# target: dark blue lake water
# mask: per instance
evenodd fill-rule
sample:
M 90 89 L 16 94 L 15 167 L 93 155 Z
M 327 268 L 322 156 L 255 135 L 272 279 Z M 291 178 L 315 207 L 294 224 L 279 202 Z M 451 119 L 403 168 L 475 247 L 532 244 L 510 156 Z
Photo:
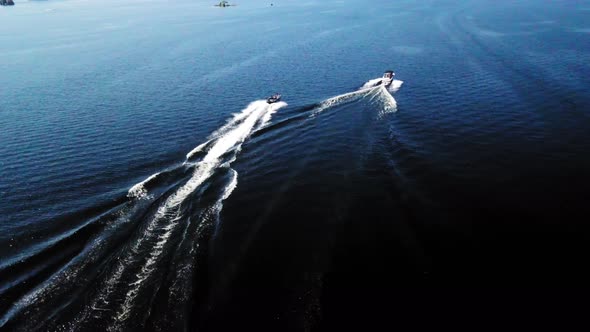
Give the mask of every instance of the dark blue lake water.
M 72 330 L 187 330 L 222 331 L 245 327 L 273 331 L 346 330 L 376 322 L 372 315 L 410 321 L 429 296 L 423 290 L 450 286 L 561 285 L 587 281 L 585 262 L 590 245 L 588 190 L 590 182 L 590 1 L 314 1 L 241 1 L 235 7 L 217 8 L 209 1 L 108 1 L 18 1 L 15 6 L 0 8 L 0 329 L 23 331 Z M 395 70 L 397 80 L 388 91 L 381 87 L 362 89 L 365 83 L 381 76 L 385 69 Z M 281 91 L 284 102 L 268 105 L 264 98 Z

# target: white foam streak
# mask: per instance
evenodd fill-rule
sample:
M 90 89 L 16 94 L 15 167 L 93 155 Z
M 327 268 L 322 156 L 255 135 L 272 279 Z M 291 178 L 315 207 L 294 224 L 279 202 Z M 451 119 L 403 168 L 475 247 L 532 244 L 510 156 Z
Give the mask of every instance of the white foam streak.
M 365 89 L 374 87 L 379 84 L 382 80 L 382 78 L 377 78 L 370 80 L 365 83 L 361 88 L 361 89 Z
M 189 159 L 197 153 L 201 151 L 210 141 L 210 140 L 198 146 L 192 150 L 186 155 L 186 159 L 188 160 Z
M 255 129 L 256 124 L 260 122 L 264 124 L 270 120 L 270 116 L 280 108 L 287 105 L 285 103 L 267 104 L 266 101 L 255 101 L 240 113 L 235 115 L 228 123 L 214 134 L 218 136 L 202 161 L 196 164 L 192 177 L 182 186 L 166 199 L 149 222 L 144 234 L 133 246 L 129 252 L 131 256 L 120 261 L 120 265 L 107 283 L 107 290 L 113 290 L 108 285 L 116 283 L 121 279 L 124 267 L 130 264 L 142 245 L 148 240 L 156 241 L 146 261 L 135 276 L 135 281 L 129 283 L 125 298 L 116 316 L 115 325 L 111 326 L 110 330 L 117 330 L 121 328 L 120 324 L 128 318 L 143 284 L 151 275 L 155 268 L 155 264 L 159 261 L 170 236 L 174 231 L 180 219 L 180 204 L 192 193 L 207 180 L 222 163 L 221 156 L 233 149 L 239 150 L 242 144 Z M 237 184 L 237 173 L 233 171 L 233 178 L 225 190 L 221 200 L 227 199 Z M 157 235 L 158 230 L 164 230 L 163 234 Z M 104 299 L 109 294 L 101 294 Z
M 147 191 L 145 187 L 145 183 L 146 184 L 157 177 L 160 173 L 161 172 L 159 172 L 150 176 L 142 182 L 138 183 L 129 189 L 127 196 L 127 197 L 141 199 L 146 197 L 147 195 Z
M 397 104 L 391 93 L 397 92 L 404 82 L 400 80 L 393 80 L 388 88 L 380 84 L 382 78 L 376 78 L 366 82 L 359 90 L 343 94 L 324 100 L 314 111 L 309 117 L 313 117 L 325 110 L 336 105 L 339 105 L 345 102 L 350 101 L 376 93 L 378 94 L 372 98 L 378 98 L 384 105 L 384 109 L 380 114 L 380 115 L 397 111 Z
M 390 92 L 394 93 L 398 91 L 401 87 L 404 82 L 400 80 L 393 80 L 391 84 L 388 89 L 389 89 Z
M 8 321 L 28 307 L 33 306 L 37 306 L 33 309 L 36 316 L 32 316 L 33 314 L 29 312 L 30 317 L 38 317 L 38 306 L 43 305 L 45 303 L 57 294 L 62 294 L 68 289 L 76 284 L 82 274 L 86 271 L 87 267 L 94 265 L 99 257 L 105 241 L 103 237 L 95 237 L 88 246 L 61 269 L 40 285 L 19 299 L 5 315 L 0 318 L 0 328 Z M 108 225 L 105 231 L 105 234 L 116 232 L 119 226 L 129 222 L 128 216 L 132 207 L 122 209 L 116 220 Z M 37 322 L 34 318 L 29 324 L 34 324 Z
M 150 276 L 159 257 L 164 252 L 164 246 L 172 233 L 175 225 L 180 218 L 179 212 L 174 219 L 164 228 L 165 232 L 157 237 L 157 241 L 145 264 L 142 267 L 140 271 L 136 276 L 137 280 L 131 283 L 132 288 L 127 291 L 121 312 L 116 316 L 117 320 L 122 321 L 128 318 L 134 301 L 138 294 L 142 283 Z
M 266 113 L 262 118 L 261 122 L 257 128 L 255 129 L 258 130 L 264 127 L 271 119 L 273 114 L 279 109 L 286 106 L 287 104 L 283 102 L 277 102 L 279 103 L 275 103 L 271 104 L 269 109 Z
M 310 118 L 335 105 L 337 105 L 347 101 L 350 101 L 367 95 L 371 93 L 374 89 L 363 89 L 351 92 L 343 94 L 327 99 L 320 103 L 320 104 L 311 115 Z
M 245 109 L 242 112 L 233 114 L 233 118 L 226 122 L 226 124 L 219 129 L 214 132 L 209 136 L 210 140 L 214 139 L 224 134 L 238 123 L 247 117 L 255 111 L 255 107 L 251 107 L 255 104 L 259 104 L 262 102 L 260 101 L 253 102 Z M 267 105 L 269 104 L 264 103 Z
M 384 105 L 384 109 L 380 113 L 379 115 L 381 116 L 388 113 L 392 113 L 397 111 L 397 104 L 394 98 L 387 90 L 383 85 L 380 90 L 379 97 L 382 102 Z
M 222 201 L 227 199 L 231 194 L 233 191 L 237 186 L 237 177 L 238 173 L 235 170 L 231 169 L 232 179 L 231 179 L 229 184 L 226 187 L 224 191 L 223 195 L 221 199 Z

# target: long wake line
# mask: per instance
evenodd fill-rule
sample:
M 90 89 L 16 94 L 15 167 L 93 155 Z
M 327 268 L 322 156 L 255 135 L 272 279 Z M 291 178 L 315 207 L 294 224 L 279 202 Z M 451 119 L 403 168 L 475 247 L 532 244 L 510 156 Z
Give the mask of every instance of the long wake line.
M 200 263 L 196 257 L 200 255 L 214 228 L 218 223 L 223 204 L 237 186 L 239 174 L 230 167 L 238 156 L 244 142 L 254 133 L 266 127 L 275 112 L 288 105 L 283 102 L 269 104 L 263 99 L 251 103 L 209 136 L 207 140 L 190 151 L 182 164 L 153 174 L 130 188 L 124 201 L 118 206 L 86 222 L 84 228 L 69 235 L 63 240 L 57 238 L 56 243 L 80 236 L 86 229 L 93 230 L 86 238 L 82 237 L 84 247 L 48 277 L 32 288 L 24 287 L 13 295 L 14 302 L 0 318 L 0 327 L 21 331 L 48 329 L 76 331 L 92 328 L 115 331 L 133 328 L 161 322 L 177 322 L 182 327 L 185 309 L 190 307 L 189 289 L 199 286 L 192 284 Z M 311 109 L 311 116 L 315 116 L 327 109 L 365 97 L 380 101 L 383 105 L 382 112 L 396 112 L 397 103 L 391 94 L 399 89 L 403 82 L 395 80 L 388 89 L 378 83 L 380 79 L 367 81 L 360 89 L 324 100 Z M 168 310 L 152 314 L 151 305 L 163 286 L 166 290 Z M 22 273 L 17 266 L 11 281 L 18 288 L 33 276 L 30 269 Z M 59 248 L 47 247 L 39 255 L 63 254 Z M 11 267 L 5 267 L 0 272 L 11 274 Z M 13 291 L 11 286 L 2 292 Z M 152 319 L 150 315 L 158 315 L 157 319 Z
M 129 327 L 131 318 L 145 321 L 145 314 L 138 303 L 140 295 L 153 296 L 157 290 L 154 285 L 161 283 L 163 277 L 158 269 L 170 257 L 175 255 L 173 248 L 178 244 L 176 240 L 184 237 L 190 224 L 198 224 L 197 231 L 203 231 L 211 220 L 217 218 L 223 202 L 237 185 L 237 173 L 228 167 L 237 157 L 242 145 L 252 133 L 267 124 L 275 112 L 287 105 L 283 102 L 269 104 L 262 99 L 251 103 L 210 136 L 209 140 L 189 153 L 183 167 L 192 171 L 190 177 L 180 186 L 157 200 L 151 189 L 158 187 L 159 178 L 167 176 L 175 170 L 156 173 L 130 188 L 128 192 L 129 201 L 118 211 L 117 216 L 111 224 L 114 229 L 132 221 L 137 211 L 136 207 L 143 206 L 145 216 L 135 222 L 139 230 L 119 253 L 113 264 L 102 276 L 94 275 L 99 286 L 97 290 L 74 319 L 60 328 L 68 330 L 82 329 L 82 324 L 94 321 L 111 321 L 105 329 L 118 330 Z M 56 314 L 51 303 L 69 303 L 68 294 L 81 285 L 80 276 L 85 275 L 90 278 L 94 263 L 102 256 L 107 255 L 106 236 L 112 236 L 108 228 L 88 243 L 86 248 L 62 268 L 36 287 L 20 297 L 0 319 L 0 328 L 12 321 L 18 325 L 18 330 L 31 330 L 50 322 L 50 318 Z M 228 174 L 220 179 L 225 183 L 214 201 L 197 208 L 197 217 L 194 221 L 187 199 L 195 195 L 199 201 L 199 192 L 205 189 L 205 185 L 213 176 Z M 178 266 L 178 270 L 188 267 Z M 201 152 L 200 156 L 196 157 L 197 152 Z

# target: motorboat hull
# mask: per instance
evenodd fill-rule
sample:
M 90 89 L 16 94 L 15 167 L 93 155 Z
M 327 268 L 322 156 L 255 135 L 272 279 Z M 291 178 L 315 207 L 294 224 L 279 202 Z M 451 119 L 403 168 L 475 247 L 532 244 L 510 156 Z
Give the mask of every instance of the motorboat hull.
M 281 95 L 277 93 L 273 95 L 268 98 L 267 99 L 267 103 L 270 104 L 275 103 L 281 100 Z

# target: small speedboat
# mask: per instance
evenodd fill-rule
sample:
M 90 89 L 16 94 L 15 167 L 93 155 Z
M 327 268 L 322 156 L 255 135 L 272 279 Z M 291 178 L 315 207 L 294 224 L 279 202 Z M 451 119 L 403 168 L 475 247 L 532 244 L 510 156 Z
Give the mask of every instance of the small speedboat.
M 277 93 L 267 98 L 267 103 L 270 104 L 275 103 L 281 100 L 281 95 Z
M 380 86 L 384 86 L 385 88 L 389 88 L 393 82 L 394 80 L 395 74 L 392 70 L 388 70 L 386 71 L 385 71 L 382 77 L 373 79 L 365 83 L 361 88 L 362 89 L 371 88 L 375 88 Z
M 393 71 L 389 70 L 388 70 L 384 72 L 381 83 L 382 84 L 387 87 L 389 87 L 393 81 L 395 74 Z

